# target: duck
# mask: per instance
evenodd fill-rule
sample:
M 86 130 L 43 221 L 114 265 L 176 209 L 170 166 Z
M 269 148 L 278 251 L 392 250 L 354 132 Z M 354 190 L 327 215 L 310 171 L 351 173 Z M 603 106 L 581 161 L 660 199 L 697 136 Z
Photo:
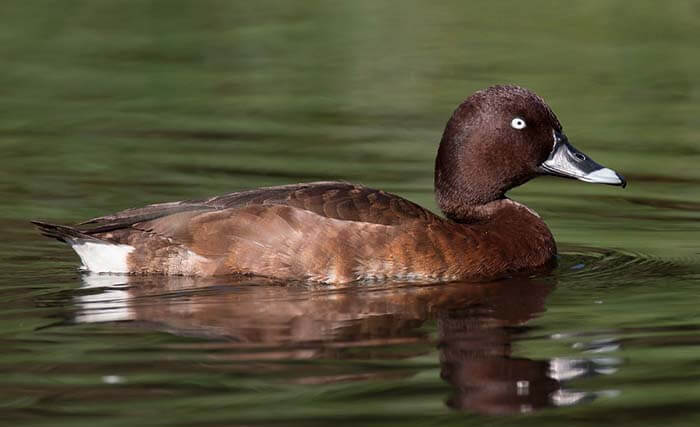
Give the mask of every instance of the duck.
M 537 177 L 547 175 L 623 187 L 627 185 L 624 176 L 597 163 L 570 143 L 556 115 L 542 98 L 529 89 L 514 85 L 496 85 L 475 92 L 458 106 L 446 124 L 435 158 L 434 189 L 441 216 L 400 196 L 366 186 L 340 181 L 301 183 L 240 191 L 208 198 L 153 204 L 98 217 L 70 226 L 32 220 L 42 234 L 70 245 L 82 262 L 82 269 L 93 273 L 202 276 L 238 275 L 256 276 L 289 281 L 307 281 L 337 284 L 382 280 L 442 282 L 471 280 L 484 281 L 549 272 L 556 265 L 557 247 L 550 229 L 534 210 L 506 196 L 506 192 Z

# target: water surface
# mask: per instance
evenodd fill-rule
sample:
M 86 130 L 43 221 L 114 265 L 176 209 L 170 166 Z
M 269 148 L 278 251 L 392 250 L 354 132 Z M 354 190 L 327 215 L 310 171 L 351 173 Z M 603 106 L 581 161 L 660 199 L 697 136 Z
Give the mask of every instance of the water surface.
M 700 421 L 700 167 L 700 3 L 692 1 L 660 2 L 585 1 L 561 2 L 379 2 L 79 1 L 31 3 L 9 0 L 0 4 L 0 266 L 0 419 L 14 425 L 241 425 L 571 425 L 697 425 Z M 549 276 L 484 284 L 462 283 L 427 285 L 392 283 L 339 287 L 243 280 L 82 275 L 69 248 L 41 238 L 26 221 L 35 218 L 67 223 L 147 203 L 200 197 L 254 187 L 326 179 L 344 179 L 392 191 L 434 210 L 431 169 L 443 125 L 458 103 L 479 87 L 510 82 L 530 87 L 549 100 L 573 143 L 598 161 L 623 173 L 631 183 L 626 190 L 550 178 L 537 179 L 510 194 L 540 213 L 554 233 L 561 251 L 560 267 Z

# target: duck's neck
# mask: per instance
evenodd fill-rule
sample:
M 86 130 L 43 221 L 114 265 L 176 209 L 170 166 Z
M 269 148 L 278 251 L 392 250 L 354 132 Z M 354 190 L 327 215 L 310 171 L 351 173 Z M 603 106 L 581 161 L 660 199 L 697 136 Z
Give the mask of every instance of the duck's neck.
M 500 199 L 482 204 L 471 204 L 455 203 L 450 199 L 441 198 L 438 193 L 437 199 L 438 205 L 445 216 L 453 221 L 460 223 L 473 223 L 487 221 L 498 210 L 502 208 L 502 201 L 508 199 Z
M 536 212 L 524 205 L 505 197 L 482 204 L 474 205 L 453 205 L 449 204 L 440 206 L 445 216 L 455 222 L 463 224 L 470 224 L 488 222 L 492 222 L 497 219 L 508 218 L 517 218 L 521 220 L 531 221 L 541 223 L 542 221 L 540 217 Z
M 473 154 L 463 155 L 457 146 L 463 138 L 457 138 L 449 133 L 452 128 L 448 125 L 436 155 L 434 181 L 437 203 L 443 213 L 449 218 L 457 222 L 473 222 L 482 219 L 491 209 L 492 203 L 505 199 L 504 190 L 511 187 L 496 167 L 488 163 L 494 160 L 487 154 L 481 155 Z
M 487 220 L 497 210 L 503 206 L 502 201 L 508 199 L 500 192 L 495 190 L 489 185 L 487 180 L 481 180 L 478 174 L 474 174 L 468 181 L 473 185 L 464 185 L 465 179 L 452 179 L 456 175 L 441 168 L 436 168 L 435 181 L 435 191 L 437 204 L 446 217 L 458 223 L 472 223 Z

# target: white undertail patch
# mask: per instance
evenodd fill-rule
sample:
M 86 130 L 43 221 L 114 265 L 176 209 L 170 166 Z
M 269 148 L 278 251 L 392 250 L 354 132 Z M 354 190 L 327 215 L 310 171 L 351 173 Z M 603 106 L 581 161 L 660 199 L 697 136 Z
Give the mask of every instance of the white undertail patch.
M 98 273 L 130 273 L 127 262 L 127 257 L 135 248 L 129 245 L 117 244 L 106 242 L 102 243 L 97 241 L 75 240 L 70 243 L 73 250 L 77 253 L 81 260 L 85 270 Z

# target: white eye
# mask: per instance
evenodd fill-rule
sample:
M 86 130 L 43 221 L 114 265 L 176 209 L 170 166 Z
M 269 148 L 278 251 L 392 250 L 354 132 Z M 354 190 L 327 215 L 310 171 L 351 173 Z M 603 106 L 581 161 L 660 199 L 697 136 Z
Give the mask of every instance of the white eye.
M 526 127 L 526 124 L 524 120 L 518 117 L 515 117 L 511 122 L 511 126 L 515 129 L 520 130 Z

